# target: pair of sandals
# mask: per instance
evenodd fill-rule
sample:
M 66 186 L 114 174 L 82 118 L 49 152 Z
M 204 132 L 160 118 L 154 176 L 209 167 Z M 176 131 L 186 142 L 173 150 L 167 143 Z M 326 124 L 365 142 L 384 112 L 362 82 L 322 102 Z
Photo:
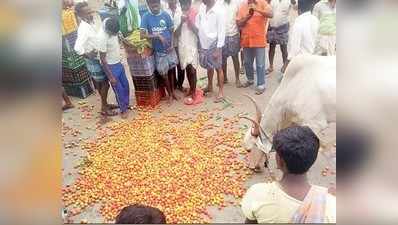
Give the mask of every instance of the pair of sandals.
M 108 109 L 106 110 L 101 111 L 100 114 L 103 116 L 116 116 L 118 113 L 115 111 L 113 110 L 119 108 L 119 106 L 114 104 L 109 104 L 107 105 Z M 130 106 L 129 109 L 131 108 Z

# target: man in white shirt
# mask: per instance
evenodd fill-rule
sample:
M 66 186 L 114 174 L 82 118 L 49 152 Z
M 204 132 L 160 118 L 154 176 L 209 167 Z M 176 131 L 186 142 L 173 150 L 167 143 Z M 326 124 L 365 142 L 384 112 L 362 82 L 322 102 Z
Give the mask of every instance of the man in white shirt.
M 273 18 L 270 19 L 267 35 L 267 40 L 270 45 L 269 53 L 269 57 L 270 65 L 266 72 L 268 74 L 273 72 L 273 65 L 276 45 L 280 45 L 280 49 L 282 54 L 283 63 L 283 67 L 280 69 L 283 74 L 286 68 L 288 59 L 288 55 L 287 46 L 289 38 L 289 15 L 290 9 L 294 8 L 297 4 L 296 0 L 272 0 L 270 2 L 273 12 Z
M 225 18 L 226 26 L 225 24 L 226 31 L 225 44 L 222 50 L 223 67 L 224 79 L 224 83 L 228 83 L 227 72 L 227 61 L 228 57 L 232 57 L 235 73 L 235 79 L 236 87 L 238 88 L 242 87 L 239 77 L 240 66 L 239 63 L 240 41 L 240 37 L 239 32 L 236 21 L 236 17 L 241 1 L 242 0 L 219 0 L 219 4 L 224 8 L 225 12 Z
M 314 6 L 313 15 L 317 17 L 320 21 L 319 32 L 316 49 L 316 54 L 323 55 L 328 55 L 328 56 L 336 54 L 336 0 L 321 0 Z
M 86 2 L 81 2 L 75 5 L 75 9 L 76 13 L 81 20 L 77 33 L 77 39 L 75 43 L 74 49 L 77 53 L 85 58 L 87 68 L 94 82 L 94 84 L 100 95 L 101 99 L 101 114 L 105 116 L 113 116 L 117 114 L 111 110 L 117 107 L 116 106 L 108 104 L 107 99 L 108 93 L 110 86 L 108 82 L 108 79 L 103 69 L 99 60 L 98 47 L 98 34 L 100 25 L 96 25 L 93 14 L 93 10 L 91 10 Z
M 225 40 L 225 25 L 224 12 L 223 8 L 216 4 L 215 0 L 203 0 L 203 3 L 200 7 L 195 23 L 196 28 L 195 31 L 198 35 L 200 44 L 199 57 L 200 65 L 207 70 L 208 80 L 208 85 L 204 92 L 213 92 L 213 81 L 214 70 L 217 70 L 217 75 L 219 87 L 219 91 L 215 101 L 216 103 L 224 101 L 223 85 L 224 83 L 224 76 L 222 68 L 222 50 Z
M 311 14 L 315 1 L 313 0 L 303 0 L 298 2 L 298 10 L 299 16 L 297 17 L 291 30 L 288 46 L 288 59 L 289 61 L 294 57 L 300 54 L 313 54 L 315 50 L 316 42 L 318 33 L 319 25 L 319 20 L 315 16 Z

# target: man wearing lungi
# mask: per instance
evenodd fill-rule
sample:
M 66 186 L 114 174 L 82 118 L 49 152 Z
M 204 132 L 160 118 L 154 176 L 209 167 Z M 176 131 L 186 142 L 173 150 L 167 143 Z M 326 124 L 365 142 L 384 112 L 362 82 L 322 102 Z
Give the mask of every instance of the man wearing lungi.
M 283 74 L 287 66 L 288 58 L 288 54 L 287 47 L 289 36 L 289 15 L 290 9 L 296 5 L 296 0 L 271 0 L 271 5 L 273 13 L 273 18 L 270 19 L 269 25 L 267 33 L 267 38 L 269 45 L 270 43 L 269 56 L 270 65 L 266 73 L 268 74 L 273 72 L 273 65 L 276 45 L 280 45 L 280 49 L 282 54 L 283 64 L 281 70 Z
M 336 0 L 320 0 L 314 7 L 313 11 L 313 15 L 317 17 L 320 22 L 319 29 L 319 33 L 315 53 L 321 55 L 326 55 L 330 56 L 336 54 Z
M 223 67 L 224 79 L 224 83 L 228 83 L 227 72 L 227 61 L 228 57 L 232 57 L 235 73 L 235 79 L 236 87 L 238 88 L 242 87 L 239 77 L 240 67 L 239 63 L 240 41 L 240 37 L 238 28 L 236 22 L 236 17 L 239 7 L 241 0 L 221 0 L 220 4 L 224 7 L 225 13 L 226 31 L 225 44 L 222 50 Z
M 77 53 L 85 58 L 86 62 L 87 70 L 88 70 L 96 88 L 101 98 L 101 114 L 104 116 L 113 116 L 117 114 L 111 110 L 118 107 L 107 103 L 107 99 L 108 93 L 110 86 L 106 75 L 102 67 L 99 59 L 98 44 L 98 33 L 101 27 L 101 24 L 96 24 L 96 20 L 94 20 L 93 11 L 89 7 L 87 2 L 81 2 L 75 5 L 75 9 L 76 13 L 81 20 L 79 26 L 77 33 L 77 39 L 75 44 L 74 49 Z
M 213 80 L 214 70 L 217 70 L 217 75 L 219 87 L 219 91 L 215 101 L 216 103 L 224 101 L 223 85 L 224 87 L 224 76 L 222 68 L 222 50 L 225 40 L 225 26 L 224 11 L 220 4 L 216 4 L 215 0 L 203 0 L 203 4 L 201 4 L 195 23 L 196 28 L 194 28 L 195 32 L 198 34 L 200 46 L 199 53 L 199 63 L 203 68 L 207 69 L 208 81 L 208 85 L 203 92 L 213 92 Z
M 269 18 L 273 18 L 272 7 L 264 0 L 245 0 L 240 6 L 236 20 L 238 25 L 241 29 L 241 47 L 243 47 L 244 58 L 244 62 L 246 73 L 247 81 L 242 87 L 248 87 L 254 84 L 254 73 L 253 68 L 254 58 L 256 61 L 257 84 L 256 94 L 262 94 L 265 90 L 265 66 L 266 58 L 265 49 L 267 44 L 266 41 L 266 24 Z

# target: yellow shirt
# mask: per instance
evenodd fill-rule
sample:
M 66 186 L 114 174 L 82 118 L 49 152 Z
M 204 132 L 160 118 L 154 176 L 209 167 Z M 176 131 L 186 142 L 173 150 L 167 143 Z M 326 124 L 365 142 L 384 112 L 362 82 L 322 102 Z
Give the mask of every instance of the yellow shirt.
M 241 203 L 241 208 L 246 218 L 252 220 L 257 220 L 258 223 L 289 223 L 293 215 L 300 206 L 301 206 L 302 202 L 286 194 L 279 186 L 276 182 L 271 183 L 259 183 L 250 187 L 244 196 Z M 336 200 L 335 196 L 328 194 L 326 201 L 325 214 L 325 223 L 336 223 Z
M 62 35 L 65 35 L 77 30 L 78 26 L 77 25 L 76 17 L 74 11 L 71 9 L 63 9 L 62 12 Z

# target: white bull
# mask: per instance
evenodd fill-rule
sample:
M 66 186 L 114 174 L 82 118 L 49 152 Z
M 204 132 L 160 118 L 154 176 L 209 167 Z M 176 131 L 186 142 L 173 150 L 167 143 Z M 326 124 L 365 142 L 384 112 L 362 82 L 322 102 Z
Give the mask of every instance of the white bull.
M 251 150 L 249 157 L 249 167 L 255 169 L 259 169 L 266 158 L 266 154 L 271 150 L 271 144 L 273 135 L 279 130 L 294 125 L 304 125 L 308 126 L 319 136 L 320 132 L 328 127 L 329 123 L 336 122 L 336 56 L 330 56 L 300 55 L 294 58 L 290 63 L 279 86 L 274 93 L 262 114 L 261 113 L 254 99 L 248 96 L 256 107 L 256 119 L 252 120 L 246 117 L 242 117 L 250 120 L 255 124 L 260 124 L 260 136 L 257 138 L 251 135 L 252 129 L 249 129 L 245 136 L 243 145 L 246 149 Z

